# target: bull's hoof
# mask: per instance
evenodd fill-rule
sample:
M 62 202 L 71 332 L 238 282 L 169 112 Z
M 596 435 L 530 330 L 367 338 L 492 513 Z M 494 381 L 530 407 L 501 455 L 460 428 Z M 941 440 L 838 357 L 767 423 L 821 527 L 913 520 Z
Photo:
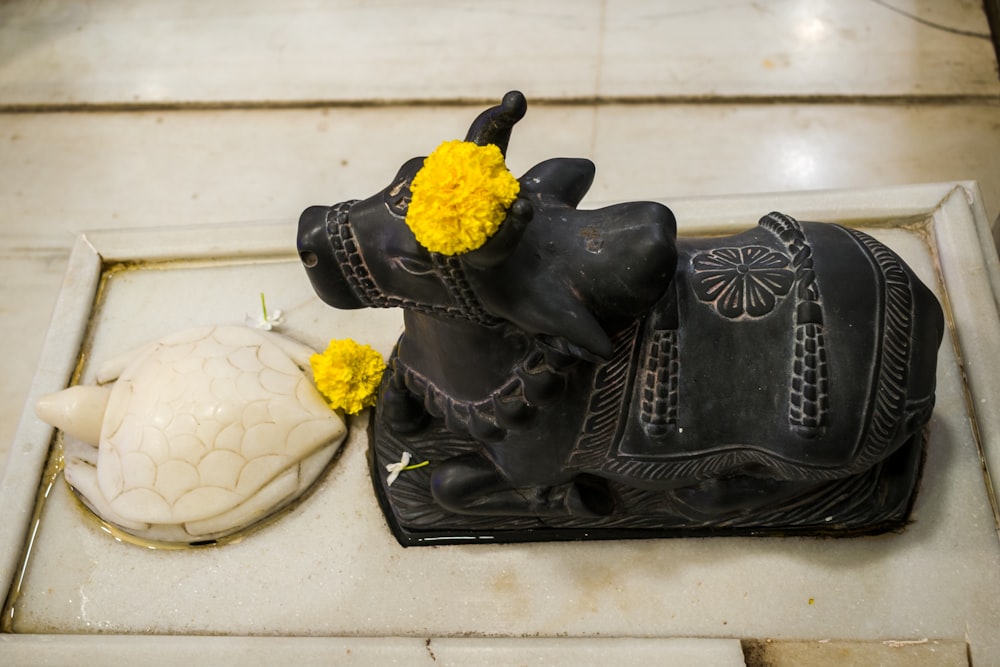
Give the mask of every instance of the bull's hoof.
M 611 516 L 615 511 L 617 504 L 610 486 L 606 480 L 591 475 L 581 475 L 570 485 L 566 497 L 566 506 L 572 516 L 596 518 Z
M 387 386 L 380 399 L 383 403 L 384 417 L 389 427 L 401 434 L 410 434 L 418 432 L 426 426 L 429 417 L 421 402 L 417 401 L 407 390 L 396 390 Z

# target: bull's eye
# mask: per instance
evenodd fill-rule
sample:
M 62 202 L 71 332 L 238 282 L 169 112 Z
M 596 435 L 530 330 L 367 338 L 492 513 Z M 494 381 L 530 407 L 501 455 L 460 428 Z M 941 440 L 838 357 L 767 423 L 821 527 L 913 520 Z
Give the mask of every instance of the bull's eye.
M 406 178 L 398 181 L 386 191 L 385 200 L 388 207 L 395 214 L 401 217 L 405 217 L 411 199 L 410 184 L 410 179 Z
M 434 266 L 428 262 L 424 262 L 418 259 L 403 256 L 391 258 L 390 263 L 394 266 L 412 275 L 419 276 L 434 274 Z
M 307 268 L 313 268 L 317 266 L 319 262 L 318 257 L 316 254 L 310 251 L 304 251 L 300 253 L 300 258 L 303 264 Z

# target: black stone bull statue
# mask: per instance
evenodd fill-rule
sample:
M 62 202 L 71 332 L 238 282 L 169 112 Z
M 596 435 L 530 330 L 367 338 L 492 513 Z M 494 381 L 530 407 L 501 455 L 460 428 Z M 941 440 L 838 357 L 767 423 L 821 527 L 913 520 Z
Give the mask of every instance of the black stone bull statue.
M 934 404 L 936 356 L 945 325 L 938 301 L 896 254 L 867 234 L 833 224 L 801 222 L 780 213 L 766 214 L 753 229 L 728 237 L 677 238 L 674 215 L 661 203 L 631 202 L 590 211 L 576 208 L 593 181 L 594 165 L 585 159 L 556 158 L 540 163 L 519 179 L 520 191 L 496 234 L 475 250 L 449 256 L 426 250 L 405 223 L 412 179 L 424 163 L 421 157 L 405 163 L 388 187 L 368 199 L 306 209 L 299 222 L 298 251 L 320 298 L 336 308 L 402 307 L 405 329 L 389 361 L 372 421 L 371 471 L 378 496 L 393 531 L 402 544 L 724 534 L 866 534 L 897 528 L 906 523 L 919 480 L 927 424 Z M 465 141 L 507 149 L 512 127 L 526 112 L 524 96 L 515 91 L 476 118 Z M 404 456 L 429 464 L 387 479 L 386 470 Z

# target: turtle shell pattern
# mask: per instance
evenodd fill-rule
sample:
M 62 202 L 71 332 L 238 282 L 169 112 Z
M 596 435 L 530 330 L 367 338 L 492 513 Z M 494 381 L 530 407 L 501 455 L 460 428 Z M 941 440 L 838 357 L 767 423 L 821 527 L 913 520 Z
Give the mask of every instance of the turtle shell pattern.
M 240 327 L 211 327 L 189 330 L 161 339 L 125 369 L 112 389 L 101 430 L 97 476 L 102 495 L 124 519 L 154 524 L 177 524 L 210 518 L 239 506 L 292 466 L 347 432 L 343 419 L 326 404 L 307 373 L 290 358 L 287 352 L 256 330 Z

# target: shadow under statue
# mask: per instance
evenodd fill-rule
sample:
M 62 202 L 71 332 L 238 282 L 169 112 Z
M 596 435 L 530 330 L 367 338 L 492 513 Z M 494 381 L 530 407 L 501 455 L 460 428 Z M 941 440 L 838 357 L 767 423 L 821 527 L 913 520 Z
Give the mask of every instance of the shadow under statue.
M 631 202 L 594 210 L 576 209 L 594 179 L 594 165 L 586 159 L 556 158 L 538 164 L 519 179 L 520 192 L 497 233 L 477 249 L 450 257 L 424 249 L 404 222 L 413 180 L 424 158 L 406 162 L 388 187 L 368 199 L 307 208 L 299 220 L 298 251 L 316 293 L 335 308 L 402 307 L 405 328 L 389 361 L 372 419 L 370 469 L 377 496 L 393 533 L 403 546 L 453 543 L 757 534 L 872 534 L 905 526 L 919 483 L 926 429 L 934 404 L 936 357 L 945 326 L 936 298 L 893 251 L 861 231 L 769 213 L 748 231 L 727 237 L 677 238 L 674 214 L 658 202 Z M 516 90 L 475 119 L 465 140 L 506 150 L 513 127 L 526 111 L 526 100 Z M 390 483 L 387 468 L 406 454 L 424 466 L 404 471 Z

